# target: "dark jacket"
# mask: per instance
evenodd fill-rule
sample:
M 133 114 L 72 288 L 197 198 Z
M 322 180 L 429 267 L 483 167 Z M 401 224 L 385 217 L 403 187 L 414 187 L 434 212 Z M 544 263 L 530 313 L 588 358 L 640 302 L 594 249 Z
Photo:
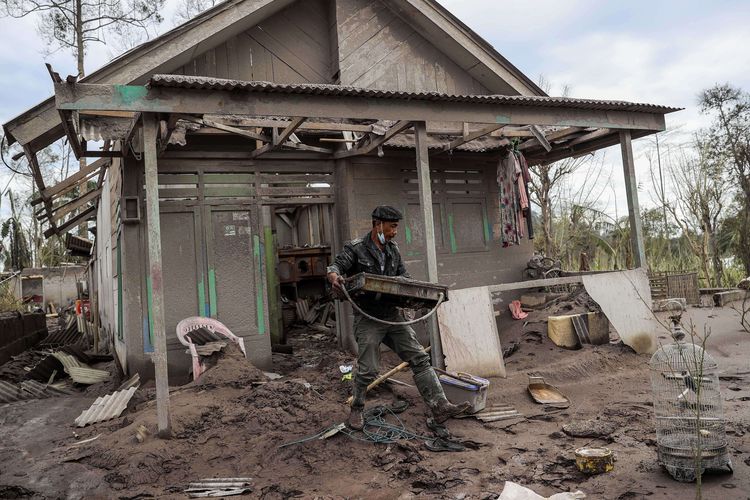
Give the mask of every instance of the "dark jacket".
M 332 265 L 327 268 L 327 272 L 334 272 L 342 276 L 350 277 L 362 272 L 379 275 L 409 277 L 402 260 L 397 244 L 392 241 L 386 243 L 383 253 L 372 240 L 369 232 L 362 238 L 356 239 L 346 243 L 341 253 L 336 256 Z M 382 300 L 376 294 L 364 294 L 357 297 L 356 302 L 363 310 L 378 317 L 391 316 L 396 313 L 394 304 Z

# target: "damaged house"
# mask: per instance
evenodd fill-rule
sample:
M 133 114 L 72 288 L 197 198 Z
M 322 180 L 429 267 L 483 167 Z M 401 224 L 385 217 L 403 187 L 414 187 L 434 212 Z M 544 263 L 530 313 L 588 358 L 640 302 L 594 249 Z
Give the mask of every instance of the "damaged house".
M 533 251 L 529 228 L 509 201 L 499 168 L 512 149 L 533 166 L 621 144 L 626 180 L 635 266 L 645 266 L 631 141 L 665 129 L 664 115 L 677 109 L 629 102 L 550 97 L 499 53 L 434 0 L 228 0 L 171 31 L 128 52 L 79 81 L 62 79 L 51 71 L 56 95 L 3 125 L 8 138 L 20 144 L 33 168 L 40 195 L 34 203 L 48 227 L 45 235 L 62 234 L 91 221 L 97 226 L 89 280 L 95 318 L 108 333 L 123 369 L 145 376 L 154 369 L 151 358 L 164 337 L 170 377 L 185 380 L 191 361 L 174 332 L 179 321 L 192 316 L 215 317 L 244 341 L 248 358 L 259 367 L 270 369 L 272 344 L 284 342 L 284 302 L 322 292 L 326 264 L 345 241 L 369 231 L 371 208 L 382 203 L 397 206 L 406 216 L 397 241 L 413 278 L 449 284 L 453 289 L 517 282 Z M 66 136 L 78 157 L 95 160 L 56 186 L 45 186 L 36 162 L 37 151 Z M 351 347 L 351 312 L 348 305 L 336 303 L 336 327 L 341 347 Z M 64 194 L 95 179 L 96 187 L 71 201 L 63 201 Z

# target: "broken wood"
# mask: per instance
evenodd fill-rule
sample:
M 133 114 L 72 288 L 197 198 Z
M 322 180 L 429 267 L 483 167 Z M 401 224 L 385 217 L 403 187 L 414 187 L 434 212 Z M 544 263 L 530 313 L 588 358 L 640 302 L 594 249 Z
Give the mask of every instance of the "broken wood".
M 382 383 L 397 373 L 404 370 L 409 366 L 409 362 L 403 362 L 381 376 L 367 386 L 366 392 L 368 392 Z M 350 396 L 347 400 L 347 405 L 351 405 L 354 396 Z M 429 353 L 432 346 L 430 346 L 424 349 L 425 353 Z
M 451 151 L 462 145 L 490 134 L 496 131 L 504 129 L 506 125 L 493 125 L 477 131 L 463 134 L 463 136 L 450 142 L 443 147 L 443 151 Z
M 381 136 L 370 135 L 370 142 L 367 144 L 358 148 L 346 151 L 337 152 L 333 157 L 337 159 L 368 154 L 384 144 L 396 135 L 413 125 L 411 121 L 402 120 L 392 126 Z

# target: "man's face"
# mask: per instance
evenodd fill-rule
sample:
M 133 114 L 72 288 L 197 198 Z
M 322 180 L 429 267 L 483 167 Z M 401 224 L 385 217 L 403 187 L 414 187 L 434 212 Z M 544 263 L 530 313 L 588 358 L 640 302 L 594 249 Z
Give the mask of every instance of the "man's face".
M 379 223 L 382 224 L 381 230 L 387 242 L 391 240 L 397 236 L 399 222 L 393 222 L 383 221 Z

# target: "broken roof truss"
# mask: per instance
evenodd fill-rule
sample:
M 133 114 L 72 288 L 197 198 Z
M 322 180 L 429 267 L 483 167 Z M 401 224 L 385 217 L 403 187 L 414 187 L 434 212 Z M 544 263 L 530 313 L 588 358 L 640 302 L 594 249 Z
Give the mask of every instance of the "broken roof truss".
M 77 83 L 71 78 L 65 81 L 52 71 L 56 102 L 66 136 L 78 158 L 100 156 L 98 160 L 50 189 L 40 186 L 40 196 L 31 203 L 43 205 L 37 212 L 38 219 L 50 223 L 45 236 L 64 233 L 89 219 L 95 214 L 104 174 L 111 158 L 125 156 L 140 150 L 142 114 L 157 114 L 161 122 L 157 139 L 163 152 L 169 144 L 184 144 L 184 135 L 231 135 L 249 140 L 248 161 L 262 159 L 280 151 L 293 151 L 314 158 L 341 158 L 371 154 L 384 148 L 415 148 L 414 122 L 427 122 L 427 145 L 430 155 L 459 151 L 476 152 L 499 151 L 514 142 L 532 164 L 548 163 L 568 157 L 584 155 L 620 142 L 620 131 L 629 130 L 633 139 L 664 130 L 664 115 L 678 108 L 624 102 L 531 96 L 456 95 L 383 91 L 333 85 L 311 84 L 292 85 L 175 75 L 155 75 L 146 86 Z M 59 203 L 60 197 L 96 178 L 96 186 L 70 201 Z M 26 145 L 25 152 L 40 182 L 34 151 Z M 88 143 L 102 142 L 102 151 L 88 150 Z

